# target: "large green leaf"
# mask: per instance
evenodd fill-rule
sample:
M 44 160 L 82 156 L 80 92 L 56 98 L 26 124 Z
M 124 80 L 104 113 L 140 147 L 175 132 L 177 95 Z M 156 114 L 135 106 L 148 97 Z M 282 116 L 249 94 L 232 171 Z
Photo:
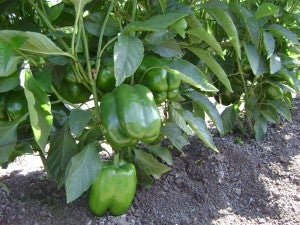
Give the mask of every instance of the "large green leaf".
M 39 84 L 46 92 L 50 93 L 52 92 L 51 87 L 53 83 L 52 82 L 53 72 L 53 68 L 51 67 L 47 67 L 45 66 L 44 68 L 40 68 L 39 70 L 33 72 L 34 76 L 36 80 Z
M 277 113 L 274 109 L 273 107 L 269 106 L 268 106 L 263 109 L 259 110 L 259 113 L 261 113 L 265 119 L 271 122 L 276 123 L 277 123 L 279 118 L 278 119 L 278 115 Z
M 140 165 L 135 164 L 136 172 L 137 174 L 138 184 L 148 189 L 148 188 L 152 187 L 151 186 L 154 182 L 154 178 L 150 175 L 149 175 L 140 167 L 138 166 Z
M 188 93 L 189 98 L 190 98 L 207 113 L 213 122 L 220 133 L 222 135 L 226 134 L 225 133 L 222 120 L 220 115 L 217 109 L 216 108 L 209 100 L 205 95 L 201 93 L 196 91 L 191 91 L 193 92 Z
M 158 45 L 163 43 L 175 37 L 176 35 L 176 33 L 175 32 L 171 32 L 166 30 L 162 31 L 152 32 L 148 34 L 147 35 L 145 39 L 150 45 Z
M 167 148 L 163 147 L 159 144 L 155 145 L 152 145 L 147 148 L 149 152 L 157 156 L 169 165 L 173 165 L 173 160 L 172 156 L 170 152 Z
M 163 174 L 171 170 L 170 169 L 170 168 L 156 160 L 152 155 L 152 154 L 146 152 L 138 149 L 134 149 L 135 156 L 134 160 L 137 165 L 141 168 L 143 169 L 143 171 L 149 175 L 152 175 L 156 177 L 160 177 Z
M 92 117 L 90 111 L 86 111 L 81 109 L 72 109 L 69 116 L 69 126 L 72 134 L 78 137 L 80 136 L 85 127 L 91 119 Z
M 116 79 L 116 84 L 117 86 L 121 84 L 127 77 L 129 77 L 134 74 L 134 73 L 140 64 L 143 58 L 144 49 L 142 41 L 138 38 L 130 35 L 122 35 L 122 34 L 118 37 L 118 41 L 115 43 L 114 50 L 114 71 Z
M 187 134 L 190 135 L 193 133 L 191 129 L 187 126 L 186 122 L 182 115 L 183 109 L 181 105 L 177 102 L 172 102 L 170 109 L 171 120 L 181 129 Z
M 262 115 L 258 117 L 255 121 L 254 125 L 255 137 L 257 141 L 258 141 L 262 140 L 265 135 L 267 131 L 267 128 L 268 122 Z
M 283 67 L 278 73 L 283 78 L 287 81 L 289 85 L 293 87 L 296 91 L 300 91 L 300 79 L 295 76 L 297 75 Z
M 225 109 L 221 114 L 221 116 L 223 123 L 225 133 L 232 131 L 232 130 L 236 124 L 238 116 L 238 110 L 235 105 L 230 105 L 229 107 L 225 108 Z
M 245 43 L 244 45 L 246 53 L 248 59 L 252 70 L 255 76 L 256 75 L 258 77 L 267 72 L 268 71 L 265 60 L 264 59 L 261 55 L 259 55 L 254 45 L 249 43 Z
M 102 163 L 98 154 L 97 147 L 97 143 L 92 143 L 87 145 L 84 149 L 74 156 L 72 158 L 67 167 L 66 171 L 65 186 L 67 199 L 67 203 L 71 202 L 81 196 L 81 194 L 87 190 L 95 179 L 99 172 L 100 172 Z
M 239 58 L 241 58 L 241 55 L 240 44 L 237 30 L 234 23 L 231 18 L 227 13 L 227 12 L 223 10 L 220 8 L 207 8 L 208 12 L 215 18 L 217 22 L 224 30 L 229 38 L 229 40 L 232 44 Z
M 19 123 L 23 121 L 27 118 L 28 114 L 27 114 L 18 120 L 14 121 L 0 121 L 0 166 L 4 163 L 8 161 L 10 155 L 14 150 L 16 146 L 17 140 L 17 128 Z
M 103 23 L 105 16 L 105 14 L 100 12 L 96 12 L 98 13 L 93 13 L 84 18 L 84 26 L 87 31 L 92 34 L 96 36 L 99 36 Z M 104 30 L 104 35 L 107 36 L 114 36 L 118 34 L 119 30 L 118 24 L 116 23 L 117 22 L 110 17 L 108 18 L 107 24 Z
M 186 32 L 187 24 L 186 20 L 183 18 L 181 18 L 170 26 L 170 30 L 174 31 L 180 36 L 184 39 L 185 37 Z
M 194 65 L 191 63 L 185 60 L 181 59 L 175 59 L 168 62 L 164 65 L 164 67 L 169 73 L 173 74 L 178 77 L 184 82 L 188 83 L 193 86 L 202 90 L 203 91 L 214 92 L 218 91 L 218 89 L 208 82 L 205 76 L 201 74 L 200 70 Z
M 255 13 L 255 17 L 258 18 L 256 19 L 268 16 L 272 16 L 278 13 L 279 11 L 279 7 L 271 3 L 264 3 L 260 5 Z
M 51 21 L 55 21 L 62 13 L 65 5 L 63 2 L 59 2 L 61 3 L 51 6 L 51 7 L 49 11 L 50 16 L 49 14 L 49 16 Z
M 212 48 L 220 55 L 223 55 L 221 46 L 220 46 L 219 42 L 218 42 L 213 34 L 207 32 L 201 25 L 201 26 L 187 31 L 187 33 L 196 37 L 205 42 Z
M 276 54 L 275 53 L 271 55 L 270 60 L 270 73 L 273 74 L 277 72 L 281 69 L 282 65 L 280 57 Z
M 167 58 L 177 57 L 182 55 L 183 54 L 180 47 L 178 43 L 175 39 L 170 39 L 162 43 L 155 45 L 153 45 L 149 46 L 149 50 L 150 49 L 155 53 L 156 53 L 161 56 Z
M 254 17 L 252 13 L 245 8 L 239 5 L 238 6 L 238 10 L 246 26 L 246 28 L 250 36 L 252 43 L 257 47 L 259 46 L 259 42 L 260 28 L 258 22 L 258 20 Z
M 176 0 L 167 0 L 166 14 L 167 13 L 177 13 L 188 14 L 192 14 L 193 12 L 188 6 L 180 1 Z
M 228 91 L 232 92 L 232 90 L 231 85 L 226 73 L 216 60 L 206 51 L 199 48 L 189 47 L 187 48 L 191 51 L 201 59 L 205 62 L 212 72 L 217 76 L 219 80 L 228 90 Z
M 0 92 L 6 92 L 11 90 L 18 86 L 20 83 L 19 76 L 19 72 L 16 72 L 11 75 L 7 77 L 0 77 Z
M 51 139 L 49 152 L 48 155 L 47 160 L 47 164 L 51 177 L 53 177 L 57 182 L 59 187 L 63 185 L 65 182 L 65 172 L 68 164 L 72 157 L 78 153 L 78 150 L 76 142 L 69 130 L 67 124 L 65 126 L 60 129 L 56 132 L 54 134 Z
M 47 94 L 34 78 L 29 68 L 22 69 L 21 76 L 24 81 L 24 90 L 26 98 L 28 103 L 28 107 L 31 125 L 34 135 L 35 139 L 42 151 L 44 151 L 45 147 L 47 143 L 51 128 L 53 119 L 51 112 L 51 106 L 49 98 Z
M 186 110 L 184 112 L 183 110 L 183 115 L 186 121 L 191 128 L 195 133 L 205 144 L 206 145 L 214 151 L 218 152 L 218 150 L 213 141 L 213 139 L 210 133 L 204 120 L 200 117 L 194 117 L 194 116 L 190 111 Z
M 290 42 L 294 44 L 300 45 L 298 40 L 297 35 L 290 30 L 278 24 L 271 24 L 273 25 L 269 26 L 269 29 L 272 34 L 277 37 L 280 38 L 284 37 L 286 39 Z
M 174 147 L 179 150 L 182 150 L 183 147 L 189 144 L 189 142 L 186 135 L 185 135 L 179 127 L 179 126 L 174 123 L 170 122 L 167 122 L 161 129 L 162 134 L 164 134 L 169 140 Z
M 187 13 L 169 13 L 167 14 L 166 14 L 154 16 L 147 20 L 140 22 L 142 21 L 135 21 L 131 23 L 130 23 L 124 28 L 123 33 L 124 34 L 133 32 L 138 31 L 159 31 L 166 30 L 170 25 L 187 15 Z
M 63 51 L 50 39 L 45 35 L 40 33 L 27 31 L 25 32 L 13 30 L 4 30 L 0 31 L 0 41 L 2 41 L 8 44 L 13 44 L 14 48 L 18 49 L 18 50 L 23 52 L 23 54 L 38 54 L 43 56 L 56 55 L 64 55 L 73 58 L 73 56 L 72 55 L 68 53 Z
M 271 100 L 267 102 L 269 103 L 268 104 L 272 106 L 274 109 L 275 110 L 280 114 L 287 119 L 287 120 L 292 121 L 292 117 L 291 112 L 287 103 L 286 103 L 282 100 Z
M 23 57 L 17 56 L 16 57 L 13 53 L 11 45 L 8 44 L 0 40 L 0 78 L 3 77 L 9 76 L 10 75 L 16 71 L 17 71 L 18 65 L 22 58 Z
M 274 53 L 275 47 L 275 40 L 273 36 L 270 32 L 263 32 L 264 41 L 264 45 L 267 52 L 267 58 L 270 58 L 273 53 Z

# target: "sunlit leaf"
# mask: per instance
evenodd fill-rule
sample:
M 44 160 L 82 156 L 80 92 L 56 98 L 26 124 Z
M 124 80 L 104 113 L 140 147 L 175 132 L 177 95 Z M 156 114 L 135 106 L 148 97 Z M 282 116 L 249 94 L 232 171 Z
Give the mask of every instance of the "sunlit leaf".
M 205 95 L 201 93 L 196 91 L 191 91 L 193 92 L 188 93 L 188 96 L 207 113 L 213 122 L 220 133 L 222 136 L 225 133 L 222 120 L 220 115 L 217 109 L 216 108 L 209 100 Z
M 290 42 L 294 44 L 300 45 L 296 34 L 290 30 L 278 24 L 271 24 L 273 25 L 269 26 L 269 29 L 272 34 L 277 37 L 280 38 L 284 37 L 286 39 Z
M 251 68 L 254 74 L 258 77 L 267 72 L 267 68 L 266 63 L 264 59 L 261 55 L 259 55 L 254 45 L 253 45 L 249 43 L 245 43 L 244 45 L 247 57 L 250 63 Z
M 185 60 L 181 59 L 175 59 L 166 63 L 164 68 L 170 73 L 173 74 L 178 77 L 184 82 L 188 83 L 191 85 L 204 91 L 216 92 L 218 89 L 213 86 L 213 85 L 209 83 L 205 76 L 201 74 L 200 70 L 194 65 L 191 63 Z
M 27 118 L 28 114 L 26 114 L 21 118 L 15 121 L 0 121 L 0 166 L 7 161 L 8 161 L 10 154 L 12 153 L 16 146 L 17 142 L 17 128 L 19 123 L 23 121 Z
M 200 117 L 194 117 L 192 113 L 190 111 L 186 110 L 183 113 L 183 115 L 188 124 L 195 133 L 203 142 L 206 145 L 211 149 L 214 151 L 218 152 L 218 150 L 213 141 L 213 139 L 210 133 L 204 120 Z
M 52 125 L 53 119 L 51 112 L 51 106 L 49 98 L 47 94 L 34 78 L 30 69 L 26 67 L 22 70 L 21 75 L 22 79 L 24 79 L 24 89 L 25 95 L 27 100 L 31 126 L 34 134 L 35 139 L 42 151 L 44 151 L 46 146 Z
M 226 33 L 236 52 L 239 58 L 241 58 L 241 54 L 240 45 L 238 34 L 236 27 L 230 16 L 228 15 L 226 11 L 225 11 L 220 8 L 208 8 L 208 12 L 214 17 L 219 25 L 223 28 Z
M 116 79 L 116 86 L 120 85 L 127 77 L 129 77 L 134 74 L 138 67 L 141 63 L 143 58 L 144 49 L 142 41 L 138 38 L 130 35 L 119 35 L 118 40 L 115 44 L 114 51 L 114 71 Z
M 179 126 L 174 123 L 170 122 L 169 122 L 165 124 L 164 125 L 161 129 L 162 134 L 164 134 L 169 140 L 174 147 L 179 150 L 182 150 L 183 147 L 189 144 L 188 138 L 187 137 L 182 131 L 179 127 Z
M 66 191 L 67 203 L 69 203 L 73 201 L 82 195 L 86 191 L 87 191 L 90 186 L 97 176 L 101 169 L 102 164 L 97 150 L 97 143 L 91 143 L 82 150 L 77 154 L 73 156 L 67 167 L 66 171 L 65 186 Z
M 172 156 L 170 152 L 167 148 L 163 147 L 159 144 L 155 145 L 152 145 L 147 148 L 150 153 L 152 153 L 152 154 L 157 156 L 169 165 L 171 166 L 173 164 L 173 160 Z
M 275 40 L 272 34 L 268 32 L 263 32 L 264 40 L 264 45 L 266 50 L 268 54 L 267 53 L 267 58 L 270 58 L 273 53 L 274 53 L 275 47 Z
M 70 161 L 72 157 L 78 153 L 78 150 L 77 145 L 75 140 L 68 129 L 67 125 L 66 125 L 53 134 L 52 139 L 51 137 L 50 147 L 47 159 L 47 164 L 51 177 L 55 178 L 58 184 L 58 186 L 62 186 L 65 182 L 65 173 L 67 166 Z
M 182 18 L 188 14 L 185 13 L 170 13 L 166 14 L 154 16 L 147 20 L 140 22 L 142 21 L 135 21 L 131 23 L 130 23 L 124 28 L 123 33 L 123 34 L 137 31 L 158 31 L 167 30 L 167 28 L 178 20 Z
M 280 57 L 276 54 L 272 54 L 270 58 L 270 73 L 273 74 L 277 72 L 281 69 L 282 65 Z
M 135 163 L 145 171 L 148 175 L 152 175 L 158 177 L 167 172 L 170 171 L 170 168 L 156 160 L 151 154 L 141 150 L 135 149 L 134 148 L 135 158 Z
M 263 139 L 266 134 L 267 130 L 268 121 L 262 116 L 259 116 L 255 121 L 254 125 L 255 137 L 257 141 L 259 141 Z
M 86 111 L 81 109 L 72 109 L 69 116 L 69 126 L 72 134 L 78 137 L 80 136 L 85 127 L 91 119 L 92 117 L 90 111 Z
M 279 11 L 279 7 L 271 3 L 264 3 L 260 5 L 255 13 L 255 17 L 258 18 L 269 16 L 272 16 L 278 13 Z
M 206 51 L 202 49 L 198 48 L 190 47 L 188 49 L 191 51 L 201 59 L 205 62 L 212 72 L 217 76 L 219 80 L 228 90 L 228 91 L 232 92 L 232 90 L 231 85 L 226 73 L 216 60 Z
M 212 48 L 220 55 L 223 55 L 222 50 L 222 49 L 219 43 L 216 39 L 215 36 L 207 32 L 201 25 L 201 26 L 187 31 L 188 34 L 195 36 L 201 40 L 203 40 L 205 42 Z

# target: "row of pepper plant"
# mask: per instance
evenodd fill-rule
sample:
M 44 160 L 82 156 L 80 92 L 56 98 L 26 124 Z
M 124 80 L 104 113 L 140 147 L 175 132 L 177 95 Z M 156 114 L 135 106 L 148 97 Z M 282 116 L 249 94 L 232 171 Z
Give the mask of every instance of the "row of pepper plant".
M 97 215 L 103 215 L 108 209 L 112 215 L 122 214 L 127 210 L 133 199 L 137 183 L 149 187 L 156 178 L 169 171 L 172 164 L 171 150 L 176 149 L 180 151 L 189 143 L 188 136 L 196 134 L 208 148 L 218 152 L 205 120 L 206 115 L 212 122 L 221 137 L 237 127 L 242 131 L 249 132 L 259 141 L 265 136 L 269 122 L 277 123 L 281 116 L 291 121 L 292 93 L 299 92 L 299 28 L 299 0 L 269 2 L 259 1 L 179 1 L 175 0 L 137 1 L 64 0 L 53 3 L 43 0 L 0 0 L 0 166 L 5 167 L 17 157 L 27 153 L 38 152 L 50 178 L 56 181 L 58 187 L 65 187 L 68 204 L 90 189 L 89 203 L 91 211 Z M 220 115 L 213 100 L 225 106 L 225 110 Z M 118 192 L 126 196 L 113 204 L 112 198 Z M 167 137 L 171 145 L 161 146 L 162 142 Z M 102 159 L 108 154 L 112 160 Z M 112 190 L 110 185 L 116 186 L 118 190 Z

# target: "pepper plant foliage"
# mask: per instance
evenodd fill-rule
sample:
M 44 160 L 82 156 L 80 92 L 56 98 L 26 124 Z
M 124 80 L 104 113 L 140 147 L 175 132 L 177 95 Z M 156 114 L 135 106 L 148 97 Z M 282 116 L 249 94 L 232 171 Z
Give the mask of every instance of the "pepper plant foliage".
M 211 150 L 218 151 L 205 122 L 205 115 L 208 115 L 221 135 L 231 131 L 240 121 L 246 120 L 250 130 L 259 141 L 266 132 L 268 122 L 278 122 L 280 115 L 291 120 L 292 92 L 300 92 L 298 57 L 299 56 L 299 6 L 296 1 L 276 1 L 276 3 L 264 3 L 263 1 L 236 2 L 231 4 L 225 1 L 177 1 L 177 0 L 138 1 L 65 0 L 52 4 L 45 0 L 0 0 L 0 165 L 4 167 L 18 156 L 29 152 L 38 152 L 50 177 L 56 181 L 59 187 L 66 186 L 67 201 L 71 203 L 90 187 L 103 165 L 98 153 L 107 151 L 103 144 L 111 144 L 114 153 L 135 165 L 140 185 L 150 185 L 153 179 L 170 170 L 172 164 L 170 146 L 162 147 L 160 144 L 165 137 L 178 151 L 188 144 L 188 135 L 195 133 Z M 134 132 L 127 133 L 127 126 L 139 128 L 140 124 L 130 124 L 130 118 L 141 116 L 141 111 L 136 111 L 131 107 L 129 115 L 128 106 L 148 108 L 144 112 L 154 112 L 157 104 L 160 112 L 161 126 L 157 138 L 149 143 L 138 143 L 133 137 L 125 147 L 121 144 L 114 146 L 114 143 L 122 143 L 120 139 L 134 136 Z M 121 87 L 125 90 L 137 90 L 129 86 L 143 85 L 143 92 L 151 99 L 153 94 L 156 104 L 137 99 L 138 94 L 129 93 L 120 96 L 121 91 L 115 91 Z M 15 103 L 14 114 L 7 111 L 7 97 L 21 92 L 26 103 Z M 115 123 L 119 117 L 121 131 L 118 134 L 123 136 L 115 137 L 112 131 L 109 138 L 105 139 L 110 122 Z M 220 116 L 210 97 L 227 107 Z M 111 100 L 123 110 L 109 109 Z M 148 124 L 149 115 L 144 115 L 143 124 Z M 102 123 L 102 109 L 105 111 L 105 124 Z M 150 133 L 160 127 L 155 124 Z M 108 118 L 114 110 L 114 118 Z M 119 138 L 120 142 L 114 142 L 114 138 Z M 106 99 L 102 106 L 102 99 Z

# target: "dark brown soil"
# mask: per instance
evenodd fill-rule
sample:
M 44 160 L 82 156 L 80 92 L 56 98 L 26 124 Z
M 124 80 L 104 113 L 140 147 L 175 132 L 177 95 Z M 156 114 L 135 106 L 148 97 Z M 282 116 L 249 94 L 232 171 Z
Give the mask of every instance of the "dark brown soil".
M 293 111 L 293 122 L 283 121 L 276 126 L 270 125 L 267 136 L 264 140 L 258 143 L 245 137 L 241 134 L 233 134 L 221 138 L 217 136 L 213 139 L 220 150 L 220 154 L 211 153 L 196 137 L 191 138 L 191 144 L 185 147 L 184 155 L 174 152 L 174 164 L 171 172 L 163 176 L 149 189 L 139 188 L 132 206 L 127 214 L 117 217 L 107 215 L 101 218 L 94 217 L 87 209 L 87 194 L 67 206 L 64 190 L 57 190 L 55 183 L 49 181 L 41 168 L 31 160 L 40 160 L 32 155 L 28 164 L 26 156 L 19 159 L 9 166 L 7 170 L 0 169 L 0 181 L 8 187 L 9 193 L 0 187 L 0 225 L 21 225 L 62 224 L 66 225 L 85 224 L 91 225 L 98 224 L 148 224 L 220 224 L 225 225 L 272 224 L 293 225 L 300 224 L 300 109 Z M 300 99 L 296 99 L 296 105 L 300 107 Z

